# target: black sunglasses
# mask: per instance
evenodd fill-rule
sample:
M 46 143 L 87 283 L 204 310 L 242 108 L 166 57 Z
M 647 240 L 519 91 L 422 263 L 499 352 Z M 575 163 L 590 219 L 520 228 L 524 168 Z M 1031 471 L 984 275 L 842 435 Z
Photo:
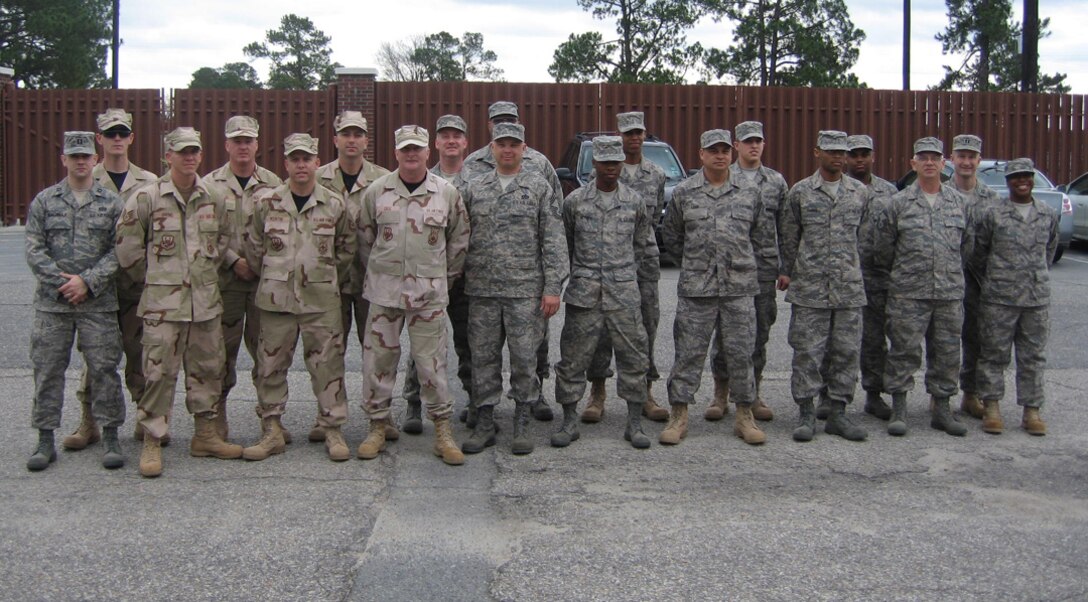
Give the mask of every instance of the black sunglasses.
M 129 130 L 109 130 L 102 133 L 103 136 L 107 138 L 127 138 L 133 133 Z

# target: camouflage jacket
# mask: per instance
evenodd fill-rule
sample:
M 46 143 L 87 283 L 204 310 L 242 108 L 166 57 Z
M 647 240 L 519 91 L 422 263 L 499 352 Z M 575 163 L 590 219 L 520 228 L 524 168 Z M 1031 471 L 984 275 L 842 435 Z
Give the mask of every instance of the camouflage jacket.
M 641 298 L 636 277 L 650 269 L 645 264 L 659 262 L 652 226 L 652 210 L 638 193 L 621 183 L 609 204 L 595 185 L 582 187 L 573 191 L 565 200 L 562 213 L 570 262 L 570 281 L 564 294 L 564 302 L 576 306 L 606 310 L 640 307 Z
M 967 238 L 964 257 L 971 258 L 974 244 L 975 229 L 971 226 L 978 223 L 983 213 L 990 207 L 999 205 L 1004 202 L 996 192 L 981 182 L 977 182 L 973 190 L 967 191 L 959 190 L 952 181 L 948 184 L 965 197 L 965 218 L 968 225 L 966 230 Z M 965 277 L 974 279 L 977 283 L 981 283 L 981 272 L 975 270 L 968 261 L 965 265 Z
M 126 202 L 125 209 L 117 226 L 116 253 L 121 267 L 135 281 L 144 281 L 145 285 L 137 313 L 144 318 L 177 322 L 206 321 L 222 314 L 222 305 L 218 282 L 218 269 L 226 252 L 230 233 L 223 200 L 215 187 L 207 187 L 199 178 L 189 200 L 185 201 L 167 174 L 150 185 L 139 190 Z
M 463 178 L 464 172 L 462 171 L 457 173 L 448 178 L 443 175 L 440 165 L 439 163 L 430 168 L 430 173 L 446 180 L 461 192 L 466 183 L 464 177 Z
M 348 213 L 351 227 L 355 228 L 358 221 L 362 197 L 368 186 L 379 178 L 390 173 L 389 170 L 364 159 L 363 165 L 355 184 L 350 191 L 345 189 L 342 172 L 338 161 L 333 161 L 322 166 L 316 172 L 317 183 L 341 196 L 345 203 Z M 346 294 L 356 296 L 362 293 L 366 266 L 353 261 L 352 269 L 345 279 L 341 281 L 341 291 Z
M 81 203 L 75 196 L 66 179 L 38 193 L 29 208 L 25 232 L 25 251 L 27 263 L 38 282 L 33 305 L 36 310 L 51 312 L 93 312 L 114 311 L 118 309 L 115 281 L 118 263 L 114 248 L 115 228 L 123 207 L 122 199 L 96 182 L 88 192 L 87 200 Z M 89 289 L 88 299 L 77 305 L 71 305 L 57 289 L 69 280 L 61 276 L 61 272 L 80 276 Z
M 895 185 L 875 175 L 871 175 L 871 182 L 865 186 L 873 193 L 869 198 L 865 211 L 859 241 L 861 253 L 861 265 L 865 291 L 884 291 L 888 290 L 889 276 L 887 267 L 877 266 L 874 262 L 873 246 L 875 233 L 873 218 L 882 211 L 881 206 L 890 201 L 891 196 L 898 192 Z
M 880 210 L 874 214 L 873 253 L 874 266 L 890 271 L 889 294 L 903 298 L 937 300 L 951 300 L 962 299 L 964 294 L 963 257 L 967 240 L 963 196 L 947 185 L 942 185 L 934 206 L 931 208 L 919 186 L 915 183 L 879 204 Z
M 774 223 L 774 244 L 766 245 L 756 254 L 758 281 L 775 281 L 781 272 L 779 243 L 782 215 L 786 202 L 786 195 L 789 188 L 784 178 L 779 172 L 762 165 L 757 170 L 757 182 L 752 183 L 738 163 L 734 162 L 730 167 L 730 180 L 738 183 L 742 188 L 757 187 L 765 210 L 769 213 Z
M 382 306 L 413 310 L 443 307 L 448 304 L 448 286 L 462 274 L 469 243 L 469 219 L 460 194 L 456 188 L 441 178 L 428 173 L 426 180 L 410 193 L 400 178 L 399 169 L 374 181 L 364 194 L 357 229 L 360 237 L 358 262 L 367 265 L 363 294 L 370 302 Z
M 238 279 L 233 269 L 234 263 L 244 255 L 243 241 L 248 221 L 252 214 L 252 199 L 256 193 L 267 188 L 274 188 L 282 183 L 281 179 L 271 171 L 258 166 L 243 190 L 228 163 L 203 177 L 206 184 L 217 186 L 224 199 L 225 209 L 231 232 L 228 248 L 221 266 L 219 281 L 220 290 L 237 290 L 246 291 L 255 290 L 257 281 L 248 282 Z
M 126 178 L 119 191 L 102 163 L 95 166 L 92 172 L 92 177 L 105 188 L 118 194 L 123 202 L 127 202 L 130 197 L 139 189 L 155 181 L 158 177 L 153 173 L 138 167 L 130 162 Z M 116 281 L 117 297 L 132 301 L 138 301 L 142 294 L 143 282 L 133 282 L 124 270 L 118 270 Z
M 551 186 L 539 174 L 522 169 L 504 192 L 495 171 L 470 181 L 465 192 L 465 205 L 471 221 L 471 237 L 465 268 L 466 294 L 475 296 L 523 298 L 560 295 L 563 284 L 569 273 L 569 261 L 560 208 Z
M 275 188 L 265 189 L 253 196 L 253 216 L 248 222 L 245 245 L 247 259 L 252 269 L 260 275 L 256 298 L 256 306 L 263 310 L 296 314 L 318 313 L 340 308 L 340 281 L 349 274 L 356 250 L 356 235 L 343 201 L 337 194 L 317 185 L 300 213 L 288 185 L 284 184 Z
M 1050 294 L 1048 267 L 1056 252 L 1059 240 L 1059 214 L 1044 202 L 1032 199 L 1033 208 L 1026 218 L 1022 217 L 1011 200 L 1003 199 L 996 204 L 975 213 L 975 222 L 971 224 L 975 241 L 969 263 L 982 278 L 982 299 L 987 302 L 1018 307 L 1037 307 L 1049 304 Z
M 764 210 L 760 197 L 754 189 L 743 188 L 731 179 L 718 188 L 712 187 L 701 171 L 677 185 L 663 221 L 662 232 L 663 243 L 673 256 L 682 259 L 677 291 L 679 296 L 694 297 L 721 297 L 754 296 L 759 292 L 756 257 L 766 245 L 774 245 L 772 216 Z
M 781 238 L 783 273 L 791 278 L 785 301 L 805 307 L 832 309 L 863 307 L 866 303 L 859 252 L 859 237 L 865 212 L 873 195 L 863 183 L 847 176 L 841 178 L 834 199 L 823 189 L 823 177 L 817 172 L 793 185 L 788 194 L 782 219 Z
M 546 156 L 532 148 L 526 147 L 522 161 L 522 171 L 536 174 L 543 178 L 551 188 L 554 203 L 556 207 L 561 207 L 563 202 L 562 189 L 554 168 Z M 490 144 L 473 152 L 465 159 L 461 174 L 463 179 L 468 183 L 495 171 L 497 165 L 492 153 Z

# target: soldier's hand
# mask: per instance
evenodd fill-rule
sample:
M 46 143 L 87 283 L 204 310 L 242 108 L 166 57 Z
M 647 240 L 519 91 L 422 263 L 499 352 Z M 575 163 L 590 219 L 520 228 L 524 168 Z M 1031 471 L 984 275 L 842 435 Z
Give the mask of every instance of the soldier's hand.
M 78 275 L 67 274 L 62 272 L 61 276 L 69 280 L 57 289 L 65 298 L 70 303 L 74 305 L 81 303 L 87 299 L 89 293 L 89 289 L 83 279 Z
M 257 277 L 256 273 L 250 268 L 245 258 L 240 258 L 233 264 L 232 268 L 236 276 L 243 281 L 254 281 Z
M 782 291 L 786 291 L 789 287 L 791 281 L 790 276 L 780 275 L 777 280 L 776 289 Z
M 545 318 L 548 319 L 557 313 L 560 305 L 560 296 L 550 296 L 546 295 L 542 297 L 540 307 Z

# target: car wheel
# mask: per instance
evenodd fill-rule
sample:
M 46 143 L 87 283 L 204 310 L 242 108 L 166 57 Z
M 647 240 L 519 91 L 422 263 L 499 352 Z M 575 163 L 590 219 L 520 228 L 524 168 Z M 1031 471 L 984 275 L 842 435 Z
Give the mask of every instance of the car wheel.
M 1055 265 L 1062 257 L 1064 252 L 1064 248 L 1061 246 L 1059 246 L 1056 251 L 1053 262 Z

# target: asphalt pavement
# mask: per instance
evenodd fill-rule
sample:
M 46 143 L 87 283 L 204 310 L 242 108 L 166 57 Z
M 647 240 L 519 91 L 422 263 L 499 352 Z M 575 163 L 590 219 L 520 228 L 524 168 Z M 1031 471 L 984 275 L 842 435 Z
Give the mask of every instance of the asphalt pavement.
M 322 446 L 304 441 L 317 409 L 300 353 L 289 375 L 292 400 L 284 422 L 296 438 L 284 455 L 252 463 L 188 457 L 193 422 L 179 401 L 173 415 L 173 444 L 164 451 L 165 475 L 152 481 L 137 475 L 138 444 L 132 440 L 132 404 L 121 436 L 128 464 L 115 472 L 100 468 L 101 444 L 79 452 L 60 451 L 56 464 L 40 474 L 24 469 L 37 435 L 29 426 L 33 376 L 27 356 L 34 282 L 24 262 L 22 229 L 0 228 L 0 542 L 0 600 L 893 600 L 1088 600 L 1088 415 L 1082 409 L 1088 382 L 1088 251 L 1073 248 L 1054 268 L 1046 407 L 1049 435 L 1032 438 L 1019 429 L 1019 408 L 1005 402 L 1006 433 L 988 436 L 968 417 L 969 435 L 957 439 L 929 428 L 924 391 L 910 395 L 909 436 L 894 439 L 856 403 L 847 411 L 871 433 L 867 442 L 853 443 L 821 433 L 806 445 L 790 440 L 797 412 L 789 396 L 788 305 L 781 301 L 771 341 L 763 395 L 776 413 L 765 445 L 751 448 L 732 435 L 732 418 L 713 424 L 700 418 L 713 384 L 705 373 L 687 440 L 672 449 L 655 443 L 662 424 L 647 423 L 655 442 L 649 450 L 634 450 L 622 440 L 625 407 L 610 381 L 605 420 L 581 427 L 582 439 L 562 451 L 546 444 L 559 421 L 532 425 L 538 449 L 528 457 L 509 454 L 512 404 L 501 405 L 499 445 L 468 459 L 463 467 L 447 467 L 431 454 L 432 424 L 418 437 L 404 435 L 375 461 L 327 461 Z M 244 375 L 228 403 L 232 441 L 250 445 L 259 437 L 253 386 Z M 671 366 L 676 269 L 664 269 L 657 361 L 664 374 Z M 361 351 L 352 335 L 347 362 L 351 410 L 345 434 L 353 449 L 366 434 L 359 398 Z M 74 394 L 80 361 L 73 356 L 61 436 L 73 430 L 80 417 Z M 465 395 L 454 377 L 450 384 L 459 406 Z M 468 431 L 457 423 L 454 437 L 465 439 Z M 550 325 L 557 342 L 561 313 Z M 544 392 L 552 399 L 554 380 L 547 380 Z M 664 399 L 664 380 L 653 391 Z M 242 370 L 252 365 L 243 351 Z

